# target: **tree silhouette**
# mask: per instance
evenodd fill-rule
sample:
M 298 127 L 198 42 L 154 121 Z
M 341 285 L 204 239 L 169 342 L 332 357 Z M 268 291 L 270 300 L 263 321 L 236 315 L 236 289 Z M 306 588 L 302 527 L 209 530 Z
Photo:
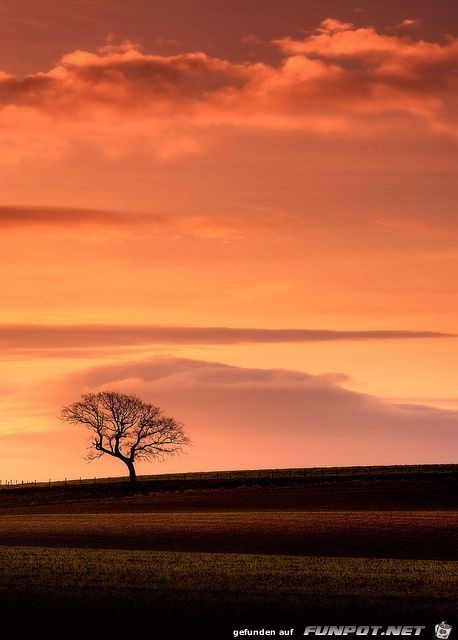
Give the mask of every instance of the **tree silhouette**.
M 80 400 L 62 408 L 60 417 L 64 422 L 85 425 L 93 432 L 88 460 L 99 458 L 105 454 L 119 459 L 127 466 L 131 483 L 136 483 L 137 479 L 135 467 L 135 463 L 140 460 L 162 459 L 167 456 L 180 453 L 184 445 L 190 444 L 190 440 L 186 434 L 182 423 L 164 415 L 159 407 L 143 402 L 138 396 L 109 391 L 82 395 Z

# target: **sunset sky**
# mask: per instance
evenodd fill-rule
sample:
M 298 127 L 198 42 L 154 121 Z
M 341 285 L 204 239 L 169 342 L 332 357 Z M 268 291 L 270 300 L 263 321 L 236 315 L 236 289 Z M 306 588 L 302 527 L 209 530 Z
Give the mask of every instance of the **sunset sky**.
M 141 465 L 142 472 L 302 466 L 455 462 L 458 440 L 458 298 L 457 129 L 458 9 L 454 0 L 425 1 L 274 0 L 0 0 L 0 429 L 2 481 L 122 474 L 119 461 L 84 462 L 86 433 L 57 420 L 60 407 L 88 391 L 107 389 L 134 392 L 185 422 L 193 443 L 188 454 L 159 465 Z

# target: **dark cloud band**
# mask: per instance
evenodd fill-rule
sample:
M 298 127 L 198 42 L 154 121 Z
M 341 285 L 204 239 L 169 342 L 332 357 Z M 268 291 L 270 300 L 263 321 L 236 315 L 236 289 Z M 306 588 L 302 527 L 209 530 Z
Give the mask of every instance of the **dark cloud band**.
M 135 218 L 120 213 L 94 209 L 86 209 L 66 207 L 60 207 L 0 205 L 0 228 L 39 226 L 50 226 L 95 225 L 109 226 L 124 225 L 132 223 Z
M 283 329 L 173 326 L 92 324 L 61 325 L 4 324 L 0 326 L 0 350 L 19 349 L 62 349 L 125 346 L 135 346 L 152 344 L 220 344 L 259 343 L 288 343 L 343 341 L 434 339 L 452 338 L 454 334 L 431 331 L 395 330 L 348 330 L 342 331 L 318 329 Z

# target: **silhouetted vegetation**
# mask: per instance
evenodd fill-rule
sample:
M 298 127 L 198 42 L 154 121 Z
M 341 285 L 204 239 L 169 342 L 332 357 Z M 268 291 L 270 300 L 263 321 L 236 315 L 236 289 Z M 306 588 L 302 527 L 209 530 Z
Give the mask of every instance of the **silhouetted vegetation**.
M 135 484 L 137 480 L 135 465 L 137 461 L 159 459 L 180 453 L 182 446 L 191 443 L 184 430 L 184 425 L 173 418 L 164 415 L 159 407 L 144 402 L 136 396 L 110 391 L 82 395 L 80 400 L 63 408 L 61 412 L 61 419 L 72 424 L 83 425 L 89 428 L 94 436 L 90 444 L 89 460 L 96 459 L 104 455 L 112 456 L 122 461 L 127 467 L 131 484 Z

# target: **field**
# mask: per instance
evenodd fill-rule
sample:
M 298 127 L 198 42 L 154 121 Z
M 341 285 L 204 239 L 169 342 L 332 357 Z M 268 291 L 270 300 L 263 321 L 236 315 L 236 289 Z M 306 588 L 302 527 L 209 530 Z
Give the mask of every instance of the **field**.
M 135 494 L 114 492 L 89 496 L 56 490 L 2 491 L 0 498 L 0 611 L 3 618 L 23 622 L 29 620 L 66 620 L 134 626 L 141 620 L 163 621 L 171 628 L 199 627 L 200 637 L 230 637 L 232 628 L 299 628 L 306 624 L 433 624 L 442 619 L 450 619 L 457 607 L 458 567 L 456 480 L 428 480 L 326 483 L 315 485 L 265 485 L 147 490 Z
M 255 623 L 289 628 L 312 616 L 314 621 L 338 617 L 341 622 L 355 622 L 355 613 L 347 604 L 358 601 L 358 621 L 375 623 L 389 616 L 392 622 L 406 623 L 433 610 L 436 617 L 442 619 L 454 610 L 458 581 L 457 563 L 419 560 L 362 559 L 302 557 L 274 555 L 128 551 L 6 547 L 0 550 L 0 562 L 2 567 L 3 605 L 17 621 L 17 602 L 31 619 L 50 618 L 84 621 L 102 616 L 122 622 L 127 614 L 130 620 L 140 617 L 147 621 L 186 619 L 187 624 L 206 623 L 218 628 L 241 627 Z
M 230 553 L 255 553 L 356 557 L 447 559 L 458 560 L 458 548 L 450 543 L 457 531 L 458 517 L 457 512 L 430 512 L 402 511 L 375 513 L 348 511 L 285 511 L 191 512 L 76 514 L 36 514 L 0 516 L 0 544 L 5 545 L 125 549 Z

